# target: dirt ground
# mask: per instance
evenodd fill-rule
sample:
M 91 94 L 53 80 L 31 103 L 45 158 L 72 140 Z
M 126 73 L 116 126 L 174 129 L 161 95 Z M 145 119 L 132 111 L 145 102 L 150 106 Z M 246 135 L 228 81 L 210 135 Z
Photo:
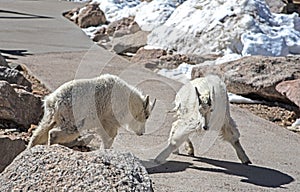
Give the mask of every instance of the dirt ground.
M 286 109 L 286 108 L 274 105 L 275 106 L 271 106 L 260 104 L 235 104 L 233 105 L 237 105 L 240 107 L 248 110 L 252 113 L 262 118 L 272 122 L 282 127 L 284 127 L 291 126 L 294 121 L 295 123 L 296 118 L 299 117 L 299 113 L 290 109 Z

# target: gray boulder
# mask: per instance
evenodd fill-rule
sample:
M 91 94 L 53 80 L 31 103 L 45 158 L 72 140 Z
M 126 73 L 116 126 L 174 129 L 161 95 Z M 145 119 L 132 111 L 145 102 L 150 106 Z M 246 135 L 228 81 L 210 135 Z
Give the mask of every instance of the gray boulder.
M 89 152 L 80 152 L 58 145 L 50 146 L 37 146 L 21 153 L 3 172 L 0 176 L 0 191 L 12 191 L 16 190 L 29 191 L 142 191 L 152 191 L 150 178 L 145 168 L 133 154 L 117 152 L 112 150 L 100 150 Z
M 42 108 L 42 103 L 41 98 L 33 94 L 28 92 L 23 89 L 15 89 L 6 81 L 0 81 L 0 104 L 1 102 L 0 111 L 0 119 L 2 120 L 11 121 L 17 124 L 23 128 L 28 129 L 31 124 L 37 124 L 39 121 L 43 113 Z
M 77 22 L 78 26 L 82 28 L 86 28 L 92 26 L 97 26 L 103 24 L 105 24 L 107 21 L 103 11 L 99 9 L 99 4 L 88 4 L 79 12 Z
M 127 17 L 113 22 L 109 24 L 106 31 L 109 36 L 120 37 L 126 35 L 135 33 L 141 30 L 138 24 L 134 21 L 134 17 Z
M 136 53 L 131 59 L 131 62 L 135 63 L 137 62 L 141 62 L 146 60 L 159 59 L 161 56 L 166 55 L 167 55 L 167 52 L 165 50 L 161 49 L 148 49 L 140 48 Z
M 82 8 L 75 8 L 69 11 L 63 13 L 63 16 L 76 23 L 79 27 L 84 28 L 86 28 L 92 26 L 97 26 L 103 24 L 105 24 L 107 21 L 103 11 L 99 8 L 99 4 L 87 4 Z
M 289 99 L 284 95 L 277 91 L 275 88 L 277 84 L 283 81 L 289 80 L 300 79 L 300 58 L 296 56 L 286 57 L 276 57 L 254 56 L 250 56 L 234 61 L 225 63 L 218 65 L 200 65 L 193 68 L 192 73 L 192 78 L 196 78 L 204 75 L 210 73 L 218 74 L 222 76 L 227 86 L 228 91 L 237 94 L 247 96 L 259 97 L 271 101 L 277 101 L 287 103 L 291 103 Z
M 278 92 L 285 96 L 294 103 L 300 108 L 300 96 L 299 98 L 300 92 L 300 79 L 295 79 L 297 80 L 284 81 L 276 85 L 276 87 L 275 87 Z
M 286 2 L 288 1 L 285 0 L 266 0 L 266 2 L 269 7 L 271 12 L 274 13 L 280 13 L 284 12 L 286 6 Z
M 19 138 L 6 136 L 2 135 L 1 137 L 0 135 L 0 171 L 1 173 L 4 169 L 6 167 L 13 161 L 16 156 L 24 150 L 25 150 L 26 146 L 24 140 L 23 140 Z
M 286 5 L 282 11 L 283 13 L 290 14 L 294 13 L 294 12 L 299 14 L 300 12 L 299 7 L 300 9 L 300 4 L 299 0 L 284 0 L 286 4 Z
M 8 64 L 5 59 L 1 54 L 0 52 L 0 66 L 8 67 Z
M 30 81 L 25 78 L 18 70 L 12 69 L 8 67 L 0 66 L 0 80 L 6 81 L 11 84 L 14 84 L 23 86 L 27 91 L 31 91 L 32 83 L 31 85 Z
M 174 54 L 170 51 L 166 52 L 168 51 L 161 49 L 146 49 L 142 47 L 136 53 L 131 59 L 131 62 L 136 63 L 143 64 L 148 68 L 156 68 L 173 69 L 177 68 L 180 64 L 185 63 L 192 64 L 196 64 L 207 61 L 215 60 L 218 56 L 219 55 L 207 55 L 185 54 Z
M 114 38 L 112 43 L 113 47 L 112 48 L 114 52 L 118 54 L 122 54 L 128 52 L 132 53 L 136 53 L 138 49 L 146 45 L 147 43 L 147 35 L 150 33 L 142 31 L 139 31 L 133 34 L 125 35 L 120 37 L 116 37 Z

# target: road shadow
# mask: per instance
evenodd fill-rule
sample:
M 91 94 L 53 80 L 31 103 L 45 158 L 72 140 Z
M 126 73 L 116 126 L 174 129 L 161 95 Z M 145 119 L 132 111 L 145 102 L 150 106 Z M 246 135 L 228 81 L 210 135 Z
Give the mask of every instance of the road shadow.
M 206 171 L 218 173 L 223 173 L 229 175 L 244 177 L 241 181 L 259 186 L 273 188 L 285 188 L 281 186 L 287 184 L 288 184 L 294 181 L 294 178 L 283 172 L 273 169 L 265 167 L 262 167 L 254 165 L 246 165 L 238 163 L 231 162 L 211 159 L 200 157 L 196 157 L 195 161 L 199 161 L 205 163 L 218 167 L 223 169 L 214 168 L 196 167 L 198 166 L 189 167 L 191 168 L 203 171 Z
M 194 164 L 189 162 L 175 161 L 168 161 L 165 163 L 160 165 L 151 163 L 153 161 L 142 162 L 145 166 L 149 174 L 164 173 L 169 173 L 180 172 L 184 171 L 189 168 L 189 169 L 193 169 L 201 171 L 217 173 L 236 176 L 243 177 L 240 181 L 258 186 L 270 188 L 286 188 L 282 186 L 290 183 L 294 181 L 294 178 L 283 172 L 273 169 L 265 167 L 262 167 L 254 165 L 246 165 L 239 163 L 232 162 L 219 160 L 210 159 L 201 157 L 195 157 L 194 161 L 200 162 L 215 166 L 216 168 L 201 166 L 194 165 Z
M 33 55 L 27 52 L 29 51 L 25 50 L 21 50 L 15 49 L 16 50 L 11 49 L 11 50 L 4 49 L 0 49 L 0 53 L 2 53 L 2 55 L 5 59 L 16 60 L 17 58 L 13 56 L 24 56 L 24 57 L 28 55 Z
M 162 164 L 155 164 L 155 166 L 152 162 L 148 161 L 142 161 L 142 164 L 145 166 L 148 173 L 149 174 L 164 173 L 168 173 L 181 172 L 185 170 L 194 164 L 191 163 L 178 161 L 167 161 L 166 163 Z
M 33 14 L 19 12 L 6 10 L 1 10 L 0 8 L 0 15 L 1 13 L 14 15 L 16 16 L 5 16 L 1 15 L 0 18 L 1 19 L 53 19 L 53 17 L 37 15 Z

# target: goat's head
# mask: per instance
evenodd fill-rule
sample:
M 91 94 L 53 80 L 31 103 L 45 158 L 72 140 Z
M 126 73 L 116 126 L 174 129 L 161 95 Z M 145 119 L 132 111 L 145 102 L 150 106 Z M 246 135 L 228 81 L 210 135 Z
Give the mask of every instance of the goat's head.
M 213 111 L 212 105 L 212 101 L 210 93 L 208 90 L 203 92 L 204 93 L 200 93 L 196 86 L 195 88 L 196 94 L 199 108 L 198 108 L 200 115 L 200 124 L 204 130 L 208 130 L 209 128 L 209 121 L 211 116 L 211 112 Z M 212 94 L 214 94 L 214 91 L 212 91 Z
M 144 97 L 146 98 L 140 98 L 139 100 L 135 100 L 135 102 L 130 102 L 130 111 L 133 117 L 133 119 L 128 123 L 128 127 L 132 130 L 138 135 L 143 135 L 145 132 L 145 126 L 146 122 L 150 115 L 155 105 L 156 101 L 156 98 L 153 102 L 153 103 L 150 102 L 149 95 L 148 95 Z

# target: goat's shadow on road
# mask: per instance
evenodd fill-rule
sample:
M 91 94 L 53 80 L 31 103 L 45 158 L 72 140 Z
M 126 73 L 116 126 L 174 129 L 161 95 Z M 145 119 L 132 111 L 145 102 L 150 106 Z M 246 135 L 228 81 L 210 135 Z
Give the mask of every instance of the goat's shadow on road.
M 155 167 L 151 167 L 147 168 L 148 174 L 162 173 L 166 173 L 179 172 L 183 171 L 187 169 L 195 169 L 201 171 L 217 173 L 221 173 L 229 175 L 239 176 L 245 178 L 240 181 L 259 186 L 271 188 L 285 188 L 281 186 L 294 182 L 294 178 L 283 172 L 273 169 L 265 167 L 262 167 L 254 165 L 245 165 L 238 163 L 226 161 L 212 159 L 200 157 L 195 157 L 194 161 L 206 163 L 214 166 L 218 168 L 210 168 L 202 166 L 198 166 L 188 162 L 169 161 L 164 164 L 159 165 Z

